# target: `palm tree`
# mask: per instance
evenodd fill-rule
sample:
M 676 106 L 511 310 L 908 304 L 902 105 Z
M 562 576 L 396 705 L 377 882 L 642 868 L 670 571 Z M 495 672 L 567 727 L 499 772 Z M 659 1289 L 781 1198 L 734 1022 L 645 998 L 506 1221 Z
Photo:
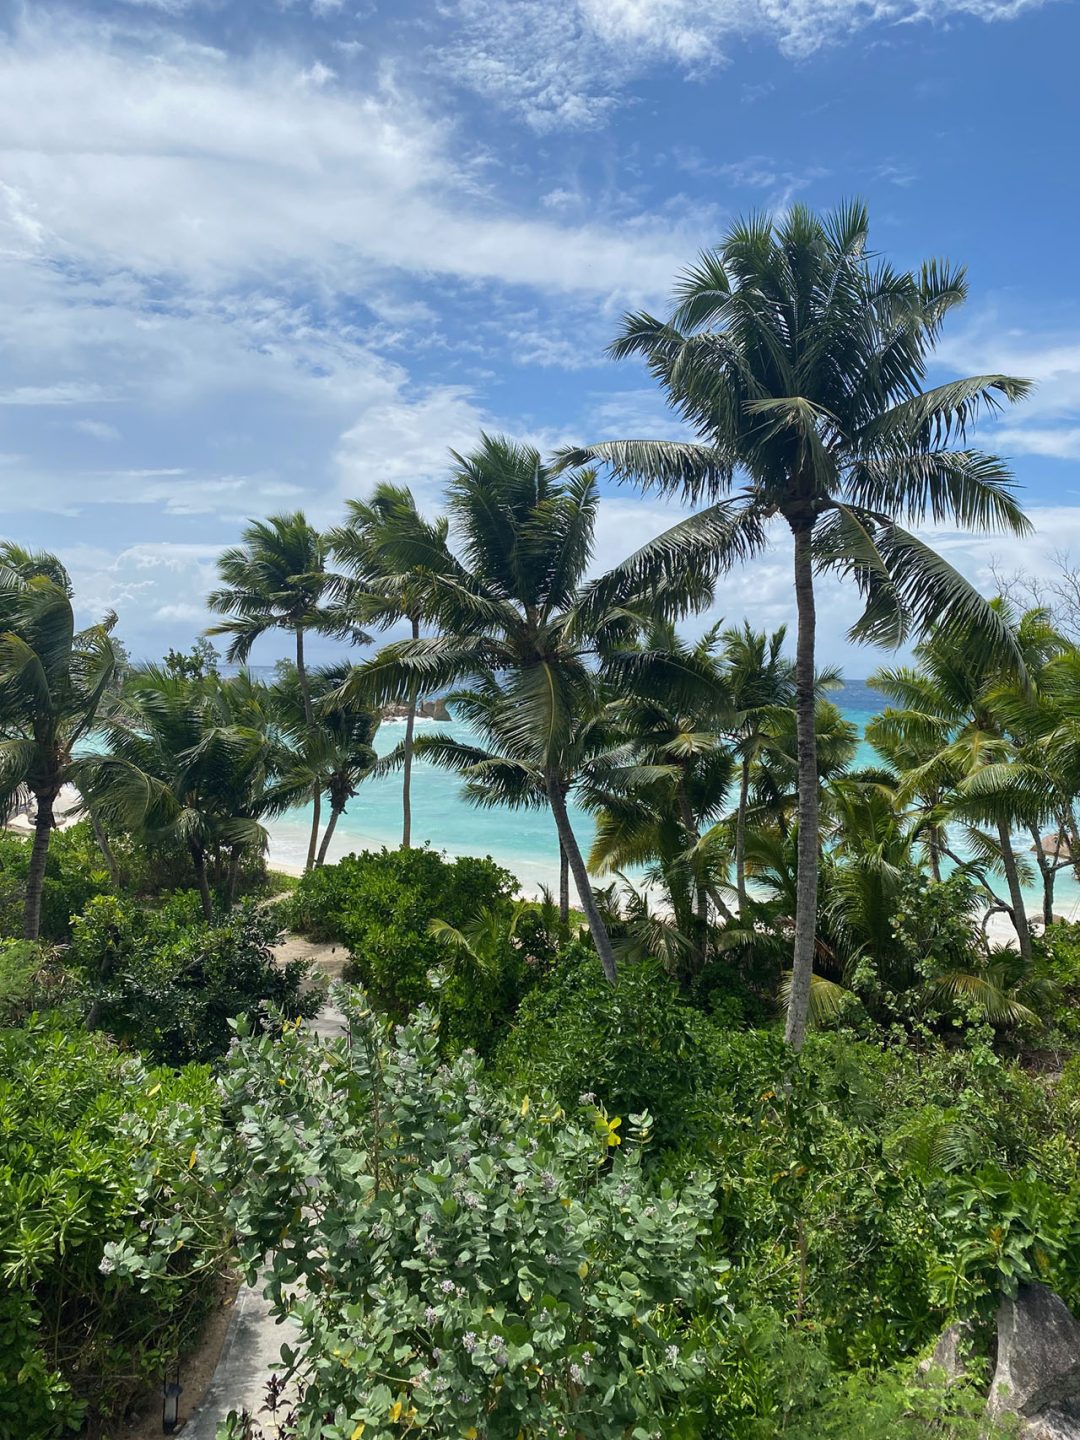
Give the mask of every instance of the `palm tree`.
M 1023 792 L 1015 789 L 1009 770 L 1020 758 L 1007 716 L 1036 703 L 1033 683 L 1062 644 L 1042 610 L 1029 611 L 1017 620 L 1005 601 L 993 601 L 993 611 L 1012 638 L 1012 652 L 1020 654 L 1027 683 L 1017 695 L 1010 666 L 966 642 L 963 632 L 933 629 L 915 649 L 913 667 L 880 668 L 869 683 L 896 703 L 875 719 L 869 737 L 885 753 L 908 755 L 900 789 L 902 798 L 928 797 L 935 803 L 936 848 L 946 850 L 942 818 L 949 814 L 960 820 L 990 822 L 994 837 L 969 830 L 969 840 L 978 845 L 985 857 L 1001 867 L 1009 890 L 1009 907 L 1022 957 L 1031 960 L 1031 943 L 1020 869 L 1010 827 L 1018 817 L 1015 801 Z M 1045 772 L 1040 782 L 1044 794 L 1052 788 Z M 1006 714 L 1001 702 L 1012 693 L 1012 705 Z
M 316 852 L 315 868 L 323 867 L 337 823 L 362 781 L 374 772 L 379 759 L 372 745 L 379 723 L 378 716 L 355 706 L 328 707 L 320 703 L 347 681 L 353 666 L 339 663 L 310 672 L 309 683 L 315 715 L 315 729 L 308 726 L 296 669 L 290 665 L 279 667 L 278 681 L 269 689 L 270 710 L 289 747 L 277 761 L 278 774 L 267 797 L 266 808 L 269 813 L 281 813 L 308 799 L 316 784 L 329 803 L 329 814 Z
M 350 574 L 350 584 L 344 590 L 363 622 L 386 628 L 403 619 L 408 622 L 413 640 L 420 638 L 428 572 L 447 573 L 453 568 L 447 544 L 448 523 L 443 516 L 432 522 L 420 515 L 410 489 L 384 483 L 377 485 L 369 500 L 349 500 L 347 524 L 330 532 L 327 538 L 336 557 Z M 409 848 L 411 841 L 411 787 L 415 723 L 419 696 L 415 682 L 406 693 L 406 724 L 402 756 L 402 848 Z
M 469 456 L 454 455 L 455 467 L 448 488 L 448 511 L 460 543 L 460 558 L 451 557 L 447 569 L 426 571 L 423 613 L 434 622 L 437 634 L 390 644 L 339 691 L 340 700 L 379 704 L 411 689 L 448 688 L 498 674 L 506 697 L 505 741 L 539 775 L 606 977 L 614 984 L 617 970 L 609 936 L 594 899 L 585 862 L 567 809 L 566 776 L 572 771 L 576 716 L 588 711 L 593 690 L 592 662 L 599 650 L 636 627 L 625 606 L 637 596 L 632 585 L 616 586 L 608 612 L 598 615 L 592 600 L 587 623 L 582 606 L 582 583 L 591 554 L 598 495 L 594 471 L 583 469 L 557 474 L 533 448 L 483 435 L 477 449 Z M 386 541 L 390 562 L 410 569 L 415 552 L 409 542 Z M 671 585 L 662 599 L 675 605 L 678 586 Z
M 745 864 L 746 825 L 750 780 L 753 763 L 768 734 L 766 727 L 768 719 L 777 708 L 791 708 L 795 699 L 794 666 L 782 653 L 787 629 L 782 626 L 770 635 L 754 631 L 746 621 L 742 627 L 728 629 L 723 634 L 723 654 L 726 670 L 726 683 L 735 717 L 730 730 L 738 750 L 740 781 L 735 823 L 735 866 L 736 890 L 740 908 L 747 903 Z
M 0 547 L 0 806 L 8 806 L 21 789 L 32 793 L 37 807 L 23 914 L 23 937 L 34 941 L 39 936 L 43 882 L 54 821 L 54 803 L 65 783 L 79 781 L 78 745 L 89 735 L 118 669 L 118 652 L 111 634 L 116 618 L 110 614 L 100 624 L 76 630 L 69 576 L 54 555 L 32 553 L 7 542 Z
M 206 631 L 208 635 L 231 636 L 226 653 L 229 662 L 245 663 L 257 639 L 276 629 L 294 636 L 296 668 L 307 726 L 316 728 L 305 657 L 305 636 L 310 632 L 350 639 L 355 643 L 366 643 L 369 638 L 335 600 L 339 582 L 327 568 L 329 546 L 325 536 L 311 526 L 301 511 L 250 523 L 243 533 L 243 544 L 224 550 L 217 564 L 223 587 L 208 595 L 208 608 L 229 618 Z M 315 837 L 318 826 L 321 790 L 313 784 L 311 795 L 316 819 L 305 868 L 312 869 L 316 858 Z
M 685 961 L 691 976 L 705 964 L 710 902 L 731 918 L 715 876 L 716 847 L 701 848 L 702 828 L 713 825 L 724 810 L 734 771 L 733 753 L 723 738 L 733 719 L 721 656 L 718 627 L 712 627 L 692 645 L 682 639 L 670 621 L 656 617 L 634 644 L 611 650 L 605 657 L 612 692 L 624 697 L 614 709 L 625 752 L 602 758 L 586 778 L 585 803 L 597 813 L 597 834 L 589 862 L 592 873 L 605 873 L 635 865 L 654 865 L 673 912 L 678 933 L 685 939 Z
M 132 676 L 119 703 L 97 726 L 106 749 L 81 761 L 80 778 L 93 802 L 107 819 L 151 842 L 177 842 L 188 851 L 206 920 L 214 916 L 208 861 L 226 852 L 233 862 L 245 851 L 265 849 L 266 832 L 260 821 L 279 749 L 266 724 L 266 704 L 257 687 L 243 675 L 224 681 L 212 676 L 193 681 L 153 666 Z
M 853 202 L 822 218 L 798 205 L 781 218 L 763 216 L 735 224 L 720 244 L 680 277 L 675 311 L 667 322 L 643 312 L 627 316 L 611 354 L 643 357 L 676 411 L 700 438 L 693 442 L 615 441 L 566 451 L 564 464 L 606 463 L 615 475 L 706 506 L 639 550 L 609 582 L 670 577 L 690 565 L 718 569 L 757 555 L 767 545 L 769 521 L 781 519 L 793 538 L 797 631 L 795 673 L 799 777 L 799 876 L 787 1038 L 798 1049 L 804 1036 L 815 943 L 819 836 L 814 717 L 815 573 L 831 571 L 854 579 L 866 603 L 850 637 L 893 645 L 930 622 L 973 630 L 982 642 L 1017 660 L 1010 635 L 971 585 L 941 557 L 901 524 L 927 517 L 1021 533 L 1028 529 L 1003 462 L 966 446 L 966 430 L 978 413 L 1025 395 L 1027 383 L 1004 375 L 983 375 L 923 389 L 927 363 L 945 316 L 967 295 L 963 271 L 938 261 L 926 262 L 918 273 L 901 272 L 869 255 L 867 210 Z

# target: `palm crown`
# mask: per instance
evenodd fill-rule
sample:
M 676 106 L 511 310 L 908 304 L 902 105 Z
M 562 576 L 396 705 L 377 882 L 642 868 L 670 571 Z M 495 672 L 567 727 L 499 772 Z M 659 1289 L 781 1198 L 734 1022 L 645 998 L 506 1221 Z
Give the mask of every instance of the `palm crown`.
M 681 417 L 698 433 L 696 442 L 614 441 L 564 452 L 566 465 L 603 461 L 618 475 L 707 506 L 645 546 L 595 588 L 593 602 L 601 608 L 627 576 L 656 584 L 689 569 L 711 574 L 764 549 L 771 519 L 782 518 L 793 535 L 798 626 L 795 675 L 799 778 L 798 898 L 787 1032 L 792 1044 L 802 1045 L 815 949 L 819 831 L 814 715 L 815 573 L 831 571 L 854 579 L 865 601 L 851 638 L 893 644 L 932 622 L 1023 666 L 1010 630 L 970 583 L 905 525 L 929 518 L 1021 532 L 1027 528 L 1003 461 L 966 446 L 966 429 L 979 412 L 1022 397 L 1027 382 L 995 373 L 923 388 L 930 356 L 946 314 L 966 297 L 963 271 L 932 260 L 915 273 L 898 271 L 868 252 L 868 216 L 862 204 L 851 204 L 822 219 L 800 206 L 778 221 L 764 216 L 734 225 L 720 245 L 679 279 L 674 312 L 665 322 L 643 312 L 627 316 L 611 353 L 642 356 Z

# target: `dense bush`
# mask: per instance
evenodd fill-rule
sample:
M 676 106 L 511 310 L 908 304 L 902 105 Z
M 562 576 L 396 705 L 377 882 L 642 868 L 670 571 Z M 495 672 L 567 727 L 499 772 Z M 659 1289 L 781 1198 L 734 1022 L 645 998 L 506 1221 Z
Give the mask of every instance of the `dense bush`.
M 260 1038 L 240 1045 L 224 1075 L 224 1101 L 236 1130 L 217 1155 L 198 1162 L 225 1193 L 241 1185 L 231 1209 L 248 1273 L 254 1279 L 266 1250 L 274 1250 L 270 1289 L 275 1311 L 298 1322 L 300 1344 L 284 1351 L 306 1382 L 297 1432 L 336 1440 L 387 1440 L 400 1434 L 513 1440 L 519 1435 L 655 1435 L 703 1366 L 686 1328 L 690 1313 L 715 1313 L 723 1307 L 723 1265 L 710 1259 L 705 1239 L 712 1212 L 711 1186 L 705 1179 L 651 1183 L 642 1174 L 639 1145 L 628 1117 L 620 1147 L 618 1126 L 594 1108 L 573 1124 L 539 1100 L 513 1107 L 487 1090 L 473 1056 L 441 1065 L 434 1022 L 427 1011 L 395 1031 L 354 992 L 341 995 L 353 1038 L 319 1045 L 289 1029 L 278 1043 Z M 124 1246 L 112 1255 L 120 1269 L 140 1272 L 140 1257 Z
M 89 823 L 85 821 L 53 833 L 50 842 L 43 889 L 40 938 L 44 941 L 62 942 L 69 940 L 71 916 L 80 914 L 94 897 L 107 893 L 112 889 L 108 870 Z M 18 937 L 22 935 L 22 916 L 32 841 L 12 832 L 0 831 L 0 937 Z
M 77 987 L 55 951 L 35 942 L 19 940 L 0 940 L 0 1028 L 20 1023 L 34 1012 L 54 1009 L 63 1004 L 73 1015 L 77 1012 L 76 995 Z
M 716 1077 L 716 1055 L 722 1031 L 683 999 L 676 984 L 655 961 L 623 963 L 617 987 L 608 985 L 592 947 L 581 941 L 565 949 L 547 980 L 524 999 L 511 1032 L 498 1049 L 495 1068 L 505 1083 L 530 1092 L 550 1089 L 564 1106 L 576 1105 L 579 1095 L 590 1093 L 610 1111 L 626 1114 L 647 1110 L 653 1117 L 657 1142 L 666 1144 L 700 1134 L 714 1122 L 709 1113 Z
M 81 1420 L 119 1417 L 134 1395 L 150 1380 L 159 1382 L 165 1363 L 190 1347 L 219 1291 L 219 1263 L 226 1238 L 215 1196 L 191 1178 L 191 1153 L 216 1133 L 218 1097 L 206 1069 L 192 1067 L 181 1074 L 148 1070 L 140 1059 L 121 1055 L 102 1037 L 72 1031 L 58 1020 L 37 1019 L 25 1028 L 0 1031 L 0 1242 L 4 1263 L 0 1302 L 0 1434 L 45 1440 Z M 105 1253 L 107 1245 L 155 1237 L 157 1260 L 139 1288 L 118 1277 Z M 170 1136 L 182 1117 L 189 1148 L 179 1152 Z M 142 1173 L 153 1173 L 152 1185 L 140 1185 Z
M 313 1015 L 321 1002 L 321 991 L 306 985 L 310 968 L 303 962 L 276 963 L 271 948 L 279 932 L 274 917 L 247 903 L 211 924 L 202 919 L 197 895 L 183 891 L 157 911 L 114 896 L 99 896 L 73 924 L 71 959 L 83 971 L 90 1000 L 89 1020 L 158 1062 L 175 1065 L 214 1059 L 227 1048 L 231 1035 L 228 1020 L 242 1014 L 258 1025 L 262 1008 L 270 1003 L 289 1017 Z
M 434 998 L 430 975 L 441 971 L 447 956 L 444 948 L 429 931 L 430 921 L 441 920 L 456 928 L 467 926 L 483 910 L 507 900 L 518 889 L 515 878 L 491 860 L 464 856 L 451 861 L 429 849 L 385 850 L 344 857 L 339 863 L 309 872 L 282 908 L 287 923 L 303 933 L 344 944 L 352 955 L 354 975 L 380 1009 L 397 1019 L 405 1019 L 417 1006 Z M 498 993 L 489 998 L 500 1006 L 513 1002 L 514 984 L 508 997 Z M 474 1000 L 479 1025 L 482 1029 L 483 1000 L 479 995 Z

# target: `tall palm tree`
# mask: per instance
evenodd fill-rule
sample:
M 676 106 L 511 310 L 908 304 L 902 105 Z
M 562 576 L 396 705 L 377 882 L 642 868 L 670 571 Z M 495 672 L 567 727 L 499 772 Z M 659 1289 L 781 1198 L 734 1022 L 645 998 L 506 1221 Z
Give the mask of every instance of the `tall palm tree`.
M 739 223 L 678 280 L 676 309 L 666 322 L 644 312 L 628 315 L 610 352 L 617 357 L 640 355 L 698 439 L 691 442 L 623 440 L 568 450 L 564 464 L 606 463 L 615 475 L 706 506 L 639 550 L 610 581 L 671 576 L 687 566 L 722 568 L 762 552 L 774 517 L 792 534 L 797 628 L 795 679 L 799 775 L 799 880 L 787 1038 L 798 1049 L 804 1036 L 815 943 L 819 836 L 814 717 L 815 573 L 831 571 L 854 579 L 866 603 L 850 637 L 893 645 L 927 623 L 975 628 L 981 641 L 1015 657 L 1012 639 L 969 582 L 903 525 L 927 517 L 1021 533 L 1028 529 L 1003 462 L 966 446 L 966 428 L 979 412 L 1025 395 L 1027 382 L 994 373 L 924 389 L 927 364 L 945 317 L 967 295 L 963 271 L 933 260 L 911 274 L 870 257 L 867 210 L 853 202 L 822 218 L 797 205 L 783 217 L 758 217 Z
M 448 573 L 453 569 L 448 548 L 448 521 L 442 516 L 431 522 L 420 514 L 410 489 L 383 482 L 376 486 L 368 500 L 349 500 L 347 524 L 331 531 L 327 537 L 335 556 L 348 573 L 351 582 L 342 592 L 364 623 L 386 628 L 402 620 L 408 623 L 413 640 L 421 638 L 427 573 Z M 406 715 L 402 762 L 402 848 L 409 848 L 411 841 L 411 789 L 415 724 L 419 695 L 415 681 L 405 695 Z
M 39 936 L 43 885 L 57 797 L 65 783 L 79 781 L 78 746 L 90 733 L 119 667 L 119 654 L 111 634 L 116 617 L 110 614 L 100 624 L 76 630 L 70 580 L 61 563 L 51 554 L 34 554 L 7 542 L 0 547 L 0 807 L 7 807 L 20 790 L 32 792 L 37 808 L 23 914 L 23 937 L 33 940 Z
M 294 636 L 295 662 L 306 722 L 314 731 L 315 719 L 305 655 L 305 636 L 310 632 L 350 639 L 355 643 L 366 643 L 369 638 L 337 601 L 337 580 L 327 567 L 329 548 L 327 540 L 300 511 L 251 522 L 244 531 L 241 545 L 224 550 L 217 563 L 222 586 L 207 597 L 208 608 L 228 618 L 206 633 L 231 637 L 226 653 L 229 662 L 246 662 L 257 639 L 278 629 Z M 316 861 L 316 838 L 322 790 L 313 783 L 312 796 L 316 825 L 305 865 L 310 870 Z
M 504 735 L 516 758 L 526 759 L 541 779 L 605 975 L 614 984 L 616 965 L 610 938 L 594 899 L 584 858 L 568 812 L 565 785 L 575 741 L 575 717 L 588 710 L 593 689 L 593 659 L 604 645 L 626 635 L 638 622 L 630 618 L 625 603 L 637 596 L 630 584 L 613 587 L 612 604 L 603 615 L 591 604 L 588 623 L 582 607 L 582 584 L 591 555 L 598 496 L 595 473 L 586 468 L 556 474 L 535 449 L 502 438 L 483 436 L 477 449 L 467 456 L 457 455 L 448 489 L 448 512 L 460 549 L 446 570 L 426 570 L 424 610 L 438 633 L 388 645 L 339 691 L 341 699 L 380 704 L 414 686 L 445 689 L 493 674 L 500 676 L 508 710 Z M 416 554 L 410 542 L 387 541 L 387 553 L 406 570 Z M 675 605 L 678 586 L 672 584 L 661 598 Z

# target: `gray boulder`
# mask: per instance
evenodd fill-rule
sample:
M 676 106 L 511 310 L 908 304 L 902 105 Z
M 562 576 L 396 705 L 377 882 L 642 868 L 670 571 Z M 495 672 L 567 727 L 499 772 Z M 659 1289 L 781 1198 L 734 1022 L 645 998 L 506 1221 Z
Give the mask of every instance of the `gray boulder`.
M 1020 1285 L 1016 1298 L 1003 1300 L 998 1313 L 998 1358 L 988 1404 L 988 1415 L 992 1418 L 1012 1413 L 1037 1420 L 1044 1425 L 1057 1423 L 1047 1412 L 1057 1411 L 1074 1429 L 1034 1431 L 1040 1440 L 1080 1440 L 1080 1431 L 1070 1416 L 1073 1406 L 1067 1403 L 1080 1397 L 1080 1326 L 1058 1295 L 1044 1285 Z
M 969 1322 L 961 1321 L 948 1326 L 939 1337 L 931 1355 L 919 1364 L 924 1375 L 936 1370 L 942 1371 L 950 1383 L 965 1377 L 968 1372 L 967 1360 L 974 1338 L 973 1328 Z
M 1080 1420 L 1074 1415 L 1053 1407 L 1036 1417 L 1023 1422 L 1019 1433 L 1022 1440 L 1080 1440 Z

